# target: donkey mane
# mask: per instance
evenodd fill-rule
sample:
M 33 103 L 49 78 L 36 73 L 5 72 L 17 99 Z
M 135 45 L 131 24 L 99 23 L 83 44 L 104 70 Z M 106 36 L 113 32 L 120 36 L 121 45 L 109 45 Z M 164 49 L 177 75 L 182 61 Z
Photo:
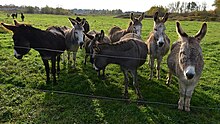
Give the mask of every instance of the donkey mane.
M 45 30 L 47 31 L 52 29 L 56 29 L 58 31 L 62 33 L 62 35 L 66 36 L 65 35 L 65 32 L 63 32 L 69 28 L 65 26 L 59 27 L 61 26 L 52 26 L 50 27 L 49 27 Z
M 112 50 L 112 51 L 116 50 L 117 51 L 126 51 L 134 47 L 134 46 L 133 42 L 128 42 L 133 39 L 129 39 L 131 40 L 122 40 L 118 42 L 116 42 L 112 44 L 106 43 L 102 43 L 98 45 L 99 50 L 101 51 L 106 49 L 107 48 Z

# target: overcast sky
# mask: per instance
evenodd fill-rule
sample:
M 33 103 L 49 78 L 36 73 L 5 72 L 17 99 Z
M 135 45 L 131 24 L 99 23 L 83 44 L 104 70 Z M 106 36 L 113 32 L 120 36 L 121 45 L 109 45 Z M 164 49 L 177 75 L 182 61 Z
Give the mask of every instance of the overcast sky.
M 213 9 L 215 8 L 211 5 L 214 3 L 214 0 L 0 0 L 0 5 L 6 5 L 4 4 L 10 5 L 8 4 L 13 4 L 17 6 L 23 6 L 21 5 L 29 6 L 33 6 L 44 7 L 47 5 L 50 7 L 56 8 L 57 7 L 61 7 L 67 9 L 75 9 L 73 8 L 82 9 L 110 9 L 108 10 L 116 9 L 120 9 L 123 11 L 138 11 L 143 12 L 149 10 L 151 6 L 158 5 L 166 6 L 170 3 L 175 3 L 173 2 L 180 1 L 189 2 L 193 1 L 197 3 L 201 4 L 204 2 L 208 3 L 207 4 L 207 10 Z

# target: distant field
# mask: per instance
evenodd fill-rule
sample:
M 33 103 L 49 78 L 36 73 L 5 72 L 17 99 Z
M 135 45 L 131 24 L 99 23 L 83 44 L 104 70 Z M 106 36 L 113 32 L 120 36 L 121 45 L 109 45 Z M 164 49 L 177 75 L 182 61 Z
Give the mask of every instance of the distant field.
M 144 123 L 165 123 L 169 124 L 186 123 L 204 123 L 215 124 L 220 123 L 220 49 L 220 22 L 207 22 L 208 26 L 208 30 L 207 34 L 201 43 L 205 64 L 202 76 L 192 98 L 191 105 L 191 112 L 184 112 L 177 110 L 177 104 L 179 96 L 178 89 L 178 83 L 176 78 L 172 79 L 173 84 L 169 87 L 165 86 L 167 70 L 166 60 L 167 56 L 163 59 L 161 74 L 162 79 L 158 81 L 155 76 L 151 81 L 148 80 L 150 70 L 146 62 L 143 66 L 138 69 L 138 80 L 140 84 L 141 92 L 145 100 L 149 102 L 148 104 L 138 105 L 135 103 L 127 103 L 122 101 L 98 99 L 94 99 L 78 96 L 71 94 L 59 94 L 54 91 L 61 91 L 66 92 L 117 98 L 122 98 L 124 92 L 123 75 L 118 65 L 108 65 L 106 71 L 107 79 L 103 81 L 98 78 L 91 64 L 83 65 L 84 55 L 84 50 L 79 50 L 77 56 L 77 67 L 74 71 L 61 63 L 61 73 L 58 79 L 58 85 L 46 84 L 46 75 L 43 63 L 37 51 L 32 50 L 21 60 L 17 60 L 13 55 L 13 42 L 11 32 L 6 32 L 0 27 L 0 105 L 0 123 L 91 123 L 129 124 Z M 37 28 L 45 29 L 49 26 L 57 25 L 58 26 L 71 26 L 67 16 L 51 15 L 25 14 L 25 22 Z M 129 19 L 120 19 L 109 16 L 82 16 L 87 19 L 91 26 L 91 30 L 95 30 L 100 31 L 102 28 L 108 36 L 108 31 L 112 26 L 117 25 L 123 28 L 127 27 Z M 182 28 L 190 35 L 195 35 L 201 27 L 202 22 L 190 21 L 181 21 Z M 178 38 L 176 32 L 175 25 L 175 21 L 168 21 L 166 24 L 166 32 L 173 43 Z M 145 41 L 148 34 L 152 29 L 153 20 L 146 18 L 143 22 L 142 37 Z M 12 24 L 13 20 L 11 18 L 7 18 L 5 13 L 0 13 L 0 22 Z M 137 97 L 131 82 L 129 88 L 129 97 L 134 101 Z M 43 92 L 40 90 L 48 90 L 52 92 Z M 16 20 L 21 21 L 20 17 Z

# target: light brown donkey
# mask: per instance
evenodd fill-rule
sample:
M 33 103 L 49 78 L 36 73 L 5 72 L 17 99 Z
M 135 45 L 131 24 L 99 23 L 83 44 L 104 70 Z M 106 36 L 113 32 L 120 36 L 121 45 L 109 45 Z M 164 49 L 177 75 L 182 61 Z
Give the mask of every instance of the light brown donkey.
M 146 42 L 148 46 L 148 49 L 149 59 L 148 63 L 151 69 L 150 77 L 150 81 L 153 77 L 154 62 L 156 58 L 157 60 L 157 78 L 160 79 L 160 65 L 163 58 L 163 56 L 164 56 L 168 53 L 170 45 L 170 40 L 166 34 L 165 35 L 165 30 L 166 28 L 164 24 L 167 21 L 168 17 L 168 13 L 165 14 L 164 17 L 160 20 L 158 16 L 158 12 L 156 12 L 153 18 L 154 18 L 154 24 L 153 31 L 150 33 Z
M 114 26 L 114 27 L 110 29 L 109 33 L 109 37 L 111 41 L 111 42 L 115 42 L 119 41 L 121 37 L 122 37 L 128 33 L 135 33 L 139 36 L 141 37 L 142 24 L 141 21 L 142 21 L 144 17 L 144 13 L 143 12 L 141 16 L 137 18 L 136 16 L 135 18 L 132 12 L 130 15 L 130 18 L 131 20 L 127 29 L 121 29 L 120 27 L 116 26 Z
M 167 61 L 169 69 L 169 72 L 167 82 L 168 86 L 170 84 L 172 75 L 173 74 L 178 77 L 179 81 L 179 88 L 180 98 L 178 104 L 178 109 L 183 110 L 183 106 L 185 106 L 185 111 L 190 111 L 190 102 L 192 95 L 193 92 L 196 85 L 197 84 L 202 72 L 204 64 L 202 53 L 202 50 L 200 46 L 200 42 L 205 35 L 207 30 L 207 25 L 205 22 L 202 26 L 201 30 L 193 37 L 188 36 L 182 29 L 179 22 L 177 22 L 176 25 L 176 31 L 180 38 L 180 40 L 174 43 L 171 48 L 171 52 L 168 57 Z

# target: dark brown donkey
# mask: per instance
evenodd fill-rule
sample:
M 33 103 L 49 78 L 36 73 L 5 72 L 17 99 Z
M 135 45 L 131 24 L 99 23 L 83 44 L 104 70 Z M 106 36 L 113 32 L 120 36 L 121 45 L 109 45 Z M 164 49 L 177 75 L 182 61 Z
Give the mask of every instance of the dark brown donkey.
M 23 55 L 27 54 L 30 50 L 32 48 L 36 50 L 40 53 L 42 59 L 45 67 L 47 77 L 47 81 L 48 83 L 50 79 L 49 70 L 50 72 L 48 60 L 52 60 L 52 69 L 51 69 L 53 77 L 53 82 L 56 83 L 56 60 L 58 64 L 60 61 L 60 54 L 62 54 L 66 48 L 65 41 L 65 37 L 62 35 L 48 31 L 43 30 L 35 28 L 29 25 L 24 24 L 20 24 L 15 20 L 14 19 L 15 26 L 13 25 L 9 25 L 2 23 L 1 23 L 4 27 L 13 32 L 14 48 L 14 56 L 18 59 L 22 59 Z M 60 70 L 59 65 L 57 68 L 58 72 Z
M 125 98 L 128 98 L 128 86 L 129 80 L 128 73 L 130 72 L 132 76 L 133 80 L 133 84 L 137 95 L 138 95 L 139 99 L 143 99 L 139 89 L 139 85 L 137 81 L 137 71 L 138 67 L 139 67 L 145 63 L 148 51 L 147 46 L 143 41 L 135 38 L 126 38 L 126 39 L 118 41 L 118 42 L 111 44 L 108 43 L 98 44 L 93 43 L 93 47 L 94 55 L 93 54 L 94 59 L 94 63 L 93 64 L 95 69 L 99 71 L 100 70 L 105 69 L 108 64 L 116 64 L 120 65 L 121 69 L 122 70 L 124 74 L 125 90 Z M 97 42 L 94 39 L 93 42 Z
M 167 21 L 168 17 L 168 13 L 166 13 L 164 17 L 163 17 L 161 21 L 158 16 L 158 12 L 156 12 L 154 16 L 154 24 L 153 31 L 150 33 L 148 38 L 146 42 L 148 46 L 148 53 L 150 57 L 149 56 L 149 61 L 148 63 L 151 69 L 150 78 L 151 79 L 153 78 L 153 74 L 154 64 L 155 59 L 157 59 L 157 78 L 160 79 L 160 65 L 163 58 L 168 52 L 170 47 L 170 40 L 166 34 L 165 35 L 165 30 L 166 28 L 164 24 Z
M 202 53 L 202 50 L 200 46 L 200 43 L 202 39 L 205 35 L 207 31 L 207 25 L 205 22 L 202 26 L 201 30 L 193 37 L 188 36 L 182 29 L 179 22 L 177 22 L 176 25 L 176 31 L 180 38 L 177 42 L 173 43 L 173 44 L 171 48 L 171 52 L 168 57 L 167 62 L 169 68 L 169 72 L 167 82 L 168 86 L 170 84 L 172 75 L 173 73 L 179 80 L 179 88 L 180 98 L 178 104 L 178 109 L 183 110 L 183 106 L 185 106 L 185 111 L 190 111 L 190 102 L 194 89 L 195 88 L 202 73 L 203 68 L 204 64 Z

